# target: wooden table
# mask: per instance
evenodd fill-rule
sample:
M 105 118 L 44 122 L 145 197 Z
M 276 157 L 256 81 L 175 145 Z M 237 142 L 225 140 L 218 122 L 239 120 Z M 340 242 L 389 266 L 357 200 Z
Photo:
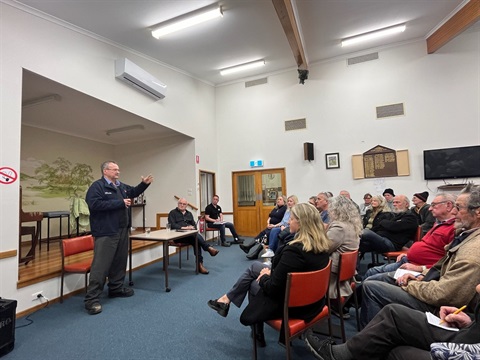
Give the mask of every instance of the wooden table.
M 165 276 L 165 291 L 170 293 L 171 289 L 168 283 L 168 258 L 169 254 L 168 250 L 170 241 L 175 240 L 194 235 L 195 237 L 195 249 L 198 250 L 198 243 L 197 236 L 198 230 L 185 230 L 179 231 L 162 229 L 164 230 L 160 230 L 152 231 L 149 233 L 144 233 L 132 235 L 130 236 L 129 247 L 129 284 L 132 285 L 134 284 L 132 280 L 132 240 L 156 241 L 163 243 L 163 268 Z M 198 274 L 198 256 L 196 256 L 195 264 L 196 268 L 196 274 Z M 194 252 L 198 255 L 198 251 Z

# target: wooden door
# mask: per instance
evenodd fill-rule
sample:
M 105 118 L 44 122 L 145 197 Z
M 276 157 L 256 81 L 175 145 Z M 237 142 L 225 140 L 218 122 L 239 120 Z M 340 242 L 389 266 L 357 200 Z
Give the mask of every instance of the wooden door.
M 235 227 L 238 233 L 243 236 L 255 236 L 266 227 L 268 216 L 276 203 L 276 199 L 280 196 L 286 194 L 286 189 L 285 168 L 271 169 L 248 171 L 232 172 L 233 196 L 233 204 Z

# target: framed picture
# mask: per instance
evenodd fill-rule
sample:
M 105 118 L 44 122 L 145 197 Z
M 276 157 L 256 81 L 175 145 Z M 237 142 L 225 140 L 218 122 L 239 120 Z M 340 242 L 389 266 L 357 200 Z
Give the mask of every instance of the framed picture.
M 340 168 L 339 153 L 327 153 L 326 155 L 325 153 L 326 169 L 335 169 Z

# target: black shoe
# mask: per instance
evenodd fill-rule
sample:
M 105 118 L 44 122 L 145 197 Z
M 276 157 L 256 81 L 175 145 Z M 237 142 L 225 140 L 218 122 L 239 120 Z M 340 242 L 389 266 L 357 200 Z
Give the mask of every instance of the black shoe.
M 349 309 L 344 307 L 342 311 L 343 313 L 343 319 L 350 319 L 350 316 Z M 335 308 L 331 308 L 331 313 L 337 317 L 340 318 L 340 314 Z
M 216 300 L 209 300 L 208 303 L 207 303 L 210 308 L 214 310 L 220 315 L 225 318 L 228 314 L 230 304 L 219 302 Z
M 233 242 L 233 244 L 243 244 L 244 242 L 244 240 L 240 238 L 235 238 Z
M 241 244 L 239 245 L 240 249 L 241 249 L 247 254 L 248 254 L 251 248 L 257 244 L 257 239 L 255 239 L 251 244 L 245 245 L 246 244 Z
M 93 315 L 98 314 L 102 312 L 102 307 L 100 303 L 98 302 L 94 302 L 90 304 L 85 304 L 85 307 L 88 313 L 88 314 Z
M 109 291 L 108 297 L 109 296 L 110 298 L 123 297 L 130 297 L 134 295 L 134 290 L 130 288 L 122 288 L 122 289 L 112 292 Z
M 335 360 L 332 351 L 332 345 L 335 345 L 335 342 L 329 338 L 325 339 L 321 339 L 310 331 L 305 338 L 305 342 L 308 347 L 317 359 L 324 360 Z
M 224 247 L 229 247 L 232 245 L 228 242 L 225 241 L 221 243 L 221 246 Z
M 252 249 L 251 250 L 246 257 L 250 260 L 254 260 L 258 259 L 258 258 L 260 254 L 263 249 L 263 245 L 259 244 L 258 243 L 257 247 L 256 247 Z

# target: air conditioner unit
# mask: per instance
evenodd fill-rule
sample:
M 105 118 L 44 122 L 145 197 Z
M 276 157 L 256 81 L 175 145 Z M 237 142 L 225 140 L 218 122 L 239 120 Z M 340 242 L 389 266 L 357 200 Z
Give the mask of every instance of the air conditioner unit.
M 132 86 L 156 99 L 162 99 L 165 97 L 167 86 L 158 80 L 153 76 L 126 58 L 122 58 L 115 61 L 115 74 L 116 78 Z

